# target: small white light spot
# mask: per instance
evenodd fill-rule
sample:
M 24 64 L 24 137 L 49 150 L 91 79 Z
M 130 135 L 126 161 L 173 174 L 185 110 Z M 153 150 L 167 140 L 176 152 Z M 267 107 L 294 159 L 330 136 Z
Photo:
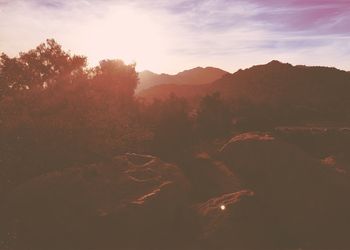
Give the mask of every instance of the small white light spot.
M 220 208 L 222 211 L 226 209 L 226 206 L 225 205 L 221 205 Z

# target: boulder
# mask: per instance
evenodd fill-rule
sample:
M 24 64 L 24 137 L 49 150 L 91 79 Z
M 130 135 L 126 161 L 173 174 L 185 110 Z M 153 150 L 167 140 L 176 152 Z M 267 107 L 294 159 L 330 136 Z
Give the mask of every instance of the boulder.
M 331 168 L 323 166 L 319 159 L 315 159 L 297 147 L 280 140 L 273 135 L 268 133 L 249 132 L 235 136 L 220 149 L 222 159 L 238 174 L 243 184 L 254 191 L 258 205 L 268 219 L 270 228 L 279 229 L 280 234 L 275 236 L 276 243 L 279 247 L 306 248 L 342 248 L 350 246 L 349 235 L 350 216 L 348 212 L 350 208 L 350 201 L 346 198 L 350 193 L 350 184 L 347 176 Z
M 235 173 L 223 162 L 213 158 L 209 153 L 205 152 L 199 152 L 194 154 L 191 158 L 184 161 L 181 165 L 186 172 L 186 176 L 187 176 L 191 183 L 192 191 L 192 195 L 194 202 L 202 202 L 207 200 L 213 197 L 218 196 L 225 193 L 230 193 L 239 191 L 242 189 L 241 186 L 240 181 Z
M 191 211 L 188 207 L 188 198 L 189 184 L 182 172 L 176 165 L 163 162 L 156 157 L 132 154 L 124 154 L 109 161 L 87 166 L 70 168 L 46 174 L 36 178 L 20 186 L 11 194 L 4 213 L 5 217 L 6 237 L 2 242 L 3 248 L 16 249 L 76 249 L 149 249 L 160 248 L 165 249 L 178 248 L 192 240 L 193 227 Z
M 196 206 L 196 210 L 200 221 L 201 229 L 198 241 L 199 249 L 275 249 L 276 247 L 272 238 L 271 230 L 268 230 L 268 222 L 266 217 L 260 207 L 253 191 L 249 190 L 241 190 L 237 192 L 224 194 L 213 198 Z

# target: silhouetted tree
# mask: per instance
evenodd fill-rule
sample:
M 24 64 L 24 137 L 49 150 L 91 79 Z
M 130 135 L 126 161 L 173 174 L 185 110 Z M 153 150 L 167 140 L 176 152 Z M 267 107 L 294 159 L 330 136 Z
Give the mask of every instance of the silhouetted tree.
M 50 86 L 60 80 L 70 81 L 71 77 L 83 71 L 83 69 L 86 65 L 86 58 L 82 56 L 72 56 L 67 52 L 63 51 L 61 46 L 52 39 L 48 39 L 46 42 L 41 44 L 34 49 L 27 52 L 20 53 L 19 57 L 15 57 L 11 58 L 7 55 L 3 53 L 0 57 L 0 90 L 4 96 L 4 94 L 11 91 L 22 90 L 27 90 L 37 88 L 45 88 Z
M 85 67 L 85 57 L 73 56 L 66 52 L 53 40 L 49 40 L 29 52 L 21 53 L 19 57 L 11 58 L 3 53 L 0 63 L 0 101 L 0 150 L 1 172 L 6 180 L 0 178 L 0 182 L 10 185 L 23 181 L 46 172 L 76 164 L 81 164 L 127 151 L 137 152 L 144 139 L 148 134 L 138 122 L 138 110 L 133 94 L 138 81 L 135 65 L 127 65 L 118 60 L 112 60 L 102 61 L 99 66 L 89 69 Z
M 156 101 L 148 108 L 149 116 L 150 117 L 152 130 L 154 134 L 154 147 L 155 153 L 167 158 L 176 157 L 186 152 L 193 141 L 193 136 L 192 125 L 188 116 L 188 106 L 187 102 L 184 98 L 180 98 L 172 94 L 171 94 L 168 99 L 161 101 L 160 100 Z
M 126 65 L 123 61 L 119 60 L 103 60 L 94 70 L 93 84 L 95 84 L 94 88 L 96 89 L 100 88 L 105 94 L 115 96 L 113 97 L 118 98 L 123 101 L 129 101 L 133 98 L 135 89 L 136 89 L 138 82 L 138 75 L 135 69 L 135 64 Z
M 225 135 L 230 131 L 232 124 L 231 120 L 232 120 L 231 113 L 229 107 L 220 97 L 220 93 L 216 93 L 204 96 L 201 100 L 198 111 L 197 120 L 197 127 L 201 137 L 206 138 L 213 138 Z

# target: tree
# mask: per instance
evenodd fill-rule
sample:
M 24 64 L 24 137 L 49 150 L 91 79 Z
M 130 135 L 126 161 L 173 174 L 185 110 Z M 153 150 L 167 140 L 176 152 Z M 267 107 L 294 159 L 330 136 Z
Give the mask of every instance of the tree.
M 144 137 L 144 130 L 137 122 L 136 105 L 134 101 L 133 94 L 138 80 L 134 65 L 126 65 L 120 60 L 109 60 L 103 61 L 95 68 L 86 68 L 86 58 L 79 56 L 72 56 L 53 40 L 47 41 L 34 49 L 13 58 L 3 54 L 0 59 L 0 87 L 1 95 L 5 95 L 0 98 L 0 134 L 3 164 L 8 166 L 16 166 L 10 169 L 12 176 L 23 167 L 30 169 L 26 178 L 62 167 L 85 162 L 127 151 L 134 151 L 135 145 L 140 145 Z M 4 159 L 8 159 L 6 164 Z
M 7 94 L 9 92 L 21 90 L 28 90 L 37 88 L 41 89 L 49 87 L 59 80 L 63 80 L 67 81 L 75 75 L 81 73 L 86 65 L 86 58 L 82 56 L 71 56 L 69 52 L 65 52 L 59 44 L 53 39 L 47 39 L 46 42 L 27 52 L 21 52 L 18 57 L 11 58 L 7 55 L 3 53 L 0 57 L 0 87 L 1 95 Z
M 228 105 L 224 103 L 224 102 L 220 97 L 220 93 L 216 93 L 204 96 L 200 102 L 197 119 L 197 123 L 199 132 L 202 137 L 207 138 L 212 138 L 225 135 L 230 131 L 231 127 L 231 119 L 232 119 L 230 110 Z
M 193 136 L 192 125 L 188 116 L 188 105 L 186 99 L 178 97 L 172 94 L 166 100 L 154 102 L 148 109 L 149 115 L 153 121 L 152 128 L 154 135 L 154 151 L 163 157 L 168 158 L 175 158 L 184 153 L 185 153 L 193 141 Z
M 124 101 L 128 101 L 133 98 L 135 89 L 136 89 L 138 82 L 138 75 L 135 69 L 135 64 L 126 65 L 123 61 L 119 60 L 103 60 L 94 70 L 93 75 L 94 73 L 93 82 L 96 85 L 93 87 L 100 88 L 104 92 L 109 94 Z

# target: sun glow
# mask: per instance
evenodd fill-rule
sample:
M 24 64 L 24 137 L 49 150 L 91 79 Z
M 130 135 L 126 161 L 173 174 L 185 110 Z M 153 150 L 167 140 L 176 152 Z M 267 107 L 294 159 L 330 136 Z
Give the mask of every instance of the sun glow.
M 82 45 L 85 54 L 89 54 L 89 63 L 93 65 L 105 58 L 118 58 L 123 60 L 127 63 L 131 63 L 136 62 L 138 68 L 159 68 L 159 64 L 164 63 L 164 59 L 166 52 L 168 43 L 166 33 L 160 22 L 159 17 L 153 15 L 140 9 L 125 6 L 121 7 L 119 6 L 111 9 L 99 18 L 95 18 L 87 23 L 84 29 L 80 31 L 79 37 L 85 37 L 86 43 Z

